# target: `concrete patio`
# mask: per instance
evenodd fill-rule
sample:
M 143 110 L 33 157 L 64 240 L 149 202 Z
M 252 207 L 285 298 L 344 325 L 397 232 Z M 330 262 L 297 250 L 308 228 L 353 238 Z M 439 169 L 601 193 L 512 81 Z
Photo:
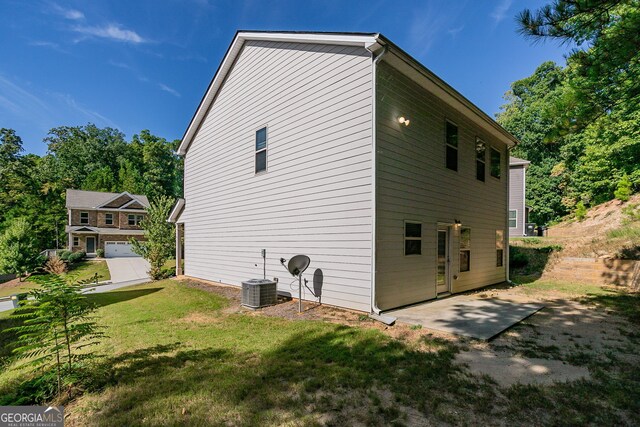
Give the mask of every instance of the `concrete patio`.
M 484 340 L 488 340 L 517 323 L 535 313 L 545 306 L 539 304 L 519 303 L 493 298 L 483 298 L 477 295 L 459 295 L 423 303 L 400 309 L 387 312 L 383 314 L 396 317 L 398 321 L 440 331 Z

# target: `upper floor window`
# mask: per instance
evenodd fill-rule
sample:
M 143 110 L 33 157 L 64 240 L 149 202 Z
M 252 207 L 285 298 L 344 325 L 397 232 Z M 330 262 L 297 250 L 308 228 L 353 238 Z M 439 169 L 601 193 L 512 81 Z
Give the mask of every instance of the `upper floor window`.
M 491 176 L 499 179 L 501 176 L 501 155 L 499 151 L 491 147 L 490 154 L 490 164 Z
M 128 225 L 135 226 L 140 225 L 140 223 L 143 219 L 143 215 L 139 215 L 129 214 L 128 217 Z
M 422 239 L 422 224 L 417 222 L 405 222 L 405 255 L 421 255 Z
M 486 152 L 486 144 L 480 138 L 476 138 L 476 178 L 480 181 L 485 181 Z
M 113 214 L 111 213 L 106 213 L 105 216 L 105 224 L 108 225 L 113 225 Z
M 446 168 L 456 171 L 458 170 L 458 127 L 454 124 L 446 120 L 446 135 L 445 139 L 446 155 Z
M 267 128 L 265 127 L 256 131 L 255 154 L 255 173 L 266 171 L 267 167 Z
M 89 224 L 89 213 L 87 212 L 80 212 L 80 224 Z

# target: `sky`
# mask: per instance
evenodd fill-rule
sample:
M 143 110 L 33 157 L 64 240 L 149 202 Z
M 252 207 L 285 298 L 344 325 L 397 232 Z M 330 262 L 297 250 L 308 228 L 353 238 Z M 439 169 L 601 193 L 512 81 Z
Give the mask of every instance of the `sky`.
M 272 30 L 374 32 L 383 34 L 493 117 L 504 102 L 503 96 L 512 82 L 528 76 L 544 61 L 552 60 L 564 65 L 565 47 L 552 43 L 534 43 L 518 34 L 515 16 L 523 8 L 535 9 L 545 4 L 545 0 L 425 0 L 419 1 L 331 0 L 227 1 L 205 0 L 94 0 L 88 1 L 0 0 L 0 108 L 0 127 L 13 128 L 22 139 L 26 152 L 43 155 L 48 147 L 44 139 L 51 128 L 93 123 L 100 127 L 115 127 L 125 133 L 127 140 L 144 129 L 169 140 L 181 138 L 237 29 Z

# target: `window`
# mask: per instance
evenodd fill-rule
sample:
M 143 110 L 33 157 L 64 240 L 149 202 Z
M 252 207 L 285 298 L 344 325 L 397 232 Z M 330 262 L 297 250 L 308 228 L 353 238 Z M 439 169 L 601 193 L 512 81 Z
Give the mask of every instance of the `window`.
M 87 212 L 80 212 L 80 224 L 89 224 L 89 213 Z
M 458 170 L 458 127 L 447 120 L 446 125 L 446 168 L 456 171 Z
M 509 210 L 509 228 L 516 228 L 517 226 L 517 210 Z
M 480 138 L 476 138 L 476 176 L 477 180 L 484 182 L 485 180 L 485 175 L 486 153 L 486 145 Z
M 128 217 L 128 225 L 139 225 L 140 223 L 143 219 L 144 218 L 143 215 L 139 215 L 129 214 Z
M 496 266 L 501 268 L 504 264 L 504 230 L 496 230 Z
M 79 237 L 73 237 L 73 246 L 75 247 L 79 246 Z
M 462 228 L 460 232 L 460 272 L 470 271 L 470 249 L 471 228 Z
M 113 214 L 111 213 L 106 213 L 105 216 L 105 224 L 108 225 L 113 225 Z
M 501 176 L 501 155 L 499 151 L 491 147 L 490 154 L 490 159 L 491 165 L 490 163 L 491 176 L 499 179 Z
M 415 222 L 405 222 L 405 255 L 421 255 L 422 239 L 422 224 Z
M 256 174 L 267 170 L 267 128 L 265 127 L 256 131 L 255 159 L 255 172 Z

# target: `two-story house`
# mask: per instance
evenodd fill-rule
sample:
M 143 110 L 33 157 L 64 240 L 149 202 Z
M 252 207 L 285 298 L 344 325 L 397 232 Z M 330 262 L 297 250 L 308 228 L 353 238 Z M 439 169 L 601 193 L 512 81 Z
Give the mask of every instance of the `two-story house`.
M 235 285 L 254 277 L 279 278 L 278 291 L 297 296 L 297 285 L 279 261 L 303 253 L 311 258 L 303 299 L 374 313 L 504 281 L 508 278 L 508 149 L 518 141 L 479 108 L 381 34 L 273 32 L 237 32 L 190 123 L 177 152 L 184 156 L 184 200 L 177 203 L 169 219 L 178 224 L 179 260 L 183 251 L 186 276 Z
M 128 241 L 132 237 L 139 240 L 144 240 L 144 232 L 139 224 L 145 217 L 149 202 L 146 196 L 129 194 L 128 192 L 118 193 L 100 192 L 66 189 L 66 204 L 68 219 L 66 230 L 68 234 L 68 248 L 73 251 L 84 251 L 89 255 L 95 254 L 97 249 L 103 249 L 106 257 L 129 256 L 137 256 L 131 249 L 131 245 Z

